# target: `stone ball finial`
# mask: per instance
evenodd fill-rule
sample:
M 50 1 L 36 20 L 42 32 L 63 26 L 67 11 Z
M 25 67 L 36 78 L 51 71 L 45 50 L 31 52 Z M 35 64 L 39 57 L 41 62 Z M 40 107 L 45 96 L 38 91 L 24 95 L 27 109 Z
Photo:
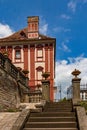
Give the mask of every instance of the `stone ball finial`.
M 71 73 L 74 77 L 75 76 L 76 79 L 77 77 L 81 72 L 78 70 L 76 69 Z

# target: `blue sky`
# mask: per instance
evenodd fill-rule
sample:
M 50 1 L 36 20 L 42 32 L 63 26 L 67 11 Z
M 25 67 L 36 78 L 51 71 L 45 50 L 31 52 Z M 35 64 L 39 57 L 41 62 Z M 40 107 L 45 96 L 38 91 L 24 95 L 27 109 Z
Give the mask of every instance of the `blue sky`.
M 12 0 L 0 0 L 0 37 L 5 37 L 27 26 L 27 16 L 39 16 L 40 20 L 40 32 L 43 34 L 56 38 L 56 80 L 55 78 L 56 85 L 61 84 L 62 84 L 63 87 L 66 83 L 65 89 L 70 83 L 71 85 L 71 74 L 72 70 L 76 68 L 81 70 L 80 71 L 82 72 L 81 76 L 83 84 L 87 82 L 86 74 L 87 76 L 87 67 L 86 69 L 87 61 L 87 0 Z

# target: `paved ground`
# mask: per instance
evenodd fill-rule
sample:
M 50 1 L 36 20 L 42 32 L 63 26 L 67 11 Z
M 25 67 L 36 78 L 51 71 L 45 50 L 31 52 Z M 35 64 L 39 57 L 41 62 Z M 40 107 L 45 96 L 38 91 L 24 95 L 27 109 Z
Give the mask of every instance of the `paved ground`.
M 11 130 L 12 126 L 16 120 L 20 113 L 21 112 L 12 112 L 14 113 L 8 112 L 0 112 L 0 130 Z
M 0 112 L 0 130 L 11 130 L 12 127 L 17 118 L 21 112 Z M 36 108 L 35 105 L 38 104 L 42 104 L 40 103 L 21 103 L 22 107 L 23 105 L 27 107 L 25 108 L 35 109 Z

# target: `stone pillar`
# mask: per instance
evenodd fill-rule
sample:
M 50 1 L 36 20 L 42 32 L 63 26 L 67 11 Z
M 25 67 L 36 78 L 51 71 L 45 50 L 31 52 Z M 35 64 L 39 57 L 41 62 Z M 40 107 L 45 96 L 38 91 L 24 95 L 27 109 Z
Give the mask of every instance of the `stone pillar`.
M 29 103 L 29 97 L 27 93 L 25 93 L 24 96 L 24 103 Z
M 42 99 L 48 101 L 49 103 L 50 99 L 50 81 L 46 80 L 42 80 Z
M 26 77 L 26 86 L 30 85 L 29 84 L 29 79 L 30 78 Z
M 73 104 L 77 104 L 78 102 L 79 100 L 80 102 L 80 84 L 81 78 L 77 77 L 81 72 L 80 71 L 75 69 L 72 73 L 72 75 L 76 76 L 72 79 L 73 93 L 72 101 L 73 99 Z

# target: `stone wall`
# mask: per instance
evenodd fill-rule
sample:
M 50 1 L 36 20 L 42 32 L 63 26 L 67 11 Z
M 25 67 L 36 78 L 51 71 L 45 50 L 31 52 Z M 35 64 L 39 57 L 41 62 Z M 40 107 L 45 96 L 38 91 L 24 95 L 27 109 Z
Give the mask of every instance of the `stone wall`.
M 14 108 L 18 107 L 18 104 L 20 104 L 20 96 L 18 88 L 17 82 L 9 76 L 8 75 L 6 76 L 2 76 L 4 75 L 0 74 L 0 109 L 2 110 L 3 109 L 4 110 L 8 108 Z
M 21 72 L 12 64 L 10 59 L 9 58 L 4 56 L 0 53 L 0 111 L 4 110 L 2 111 L 4 111 L 10 108 L 11 109 L 19 107 L 20 103 L 21 102 L 27 101 L 26 100 L 26 94 L 27 94 L 29 90 L 28 83 L 28 78 Z
M 87 130 L 87 117 L 86 112 L 84 108 L 85 107 L 80 107 L 80 106 L 76 108 L 77 115 L 79 127 L 80 130 Z

